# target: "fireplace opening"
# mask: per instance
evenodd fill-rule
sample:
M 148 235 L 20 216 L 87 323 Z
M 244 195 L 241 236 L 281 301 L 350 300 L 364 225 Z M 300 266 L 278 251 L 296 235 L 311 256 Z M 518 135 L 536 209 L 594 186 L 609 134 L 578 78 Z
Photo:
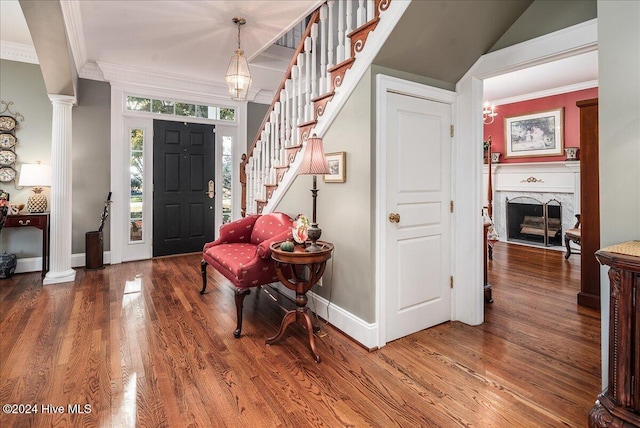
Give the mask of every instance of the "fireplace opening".
M 545 203 L 530 197 L 518 197 L 511 199 L 506 198 L 506 210 L 507 240 L 512 241 L 545 246 L 562 246 L 562 233 L 561 204 L 558 200 L 553 199 Z

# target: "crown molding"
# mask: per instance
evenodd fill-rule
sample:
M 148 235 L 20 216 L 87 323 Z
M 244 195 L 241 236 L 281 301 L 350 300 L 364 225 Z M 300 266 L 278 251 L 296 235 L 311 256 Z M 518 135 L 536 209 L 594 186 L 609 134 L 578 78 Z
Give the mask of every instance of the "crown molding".
M 5 41 L 0 42 L 0 59 L 33 64 L 40 64 L 34 47 L 35 46 Z
M 198 94 L 199 95 L 204 93 L 213 96 L 224 98 L 229 98 L 227 86 L 225 82 L 218 82 L 199 79 L 195 79 L 169 73 L 162 73 L 157 71 L 125 66 L 117 64 L 98 62 L 97 66 L 101 72 L 104 80 L 111 83 L 122 84 L 126 84 L 172 90 L 184 93 Z M 246 101 L 266 102 L 267 97 L 269 104 L 273 97 L 273 93 L 259 88 L 251 88 Z M 93 70 L 95 76 L 97 72 Z
M 87 64 L 87 53 L 84 34 L 81 10 L 80 9 L 80 2 L 63 0 L 60 3 L 67 34 L 71 51 L 78 74 L 81 75 L 81 70 L 83 70 Z
M 492 101 L 493 105 L 502 105 L 525 101 L 562 94 L 598 87 L 598 80 L 594 80 L 590 81 L 584 82 L 545 90 L 516 96 Z

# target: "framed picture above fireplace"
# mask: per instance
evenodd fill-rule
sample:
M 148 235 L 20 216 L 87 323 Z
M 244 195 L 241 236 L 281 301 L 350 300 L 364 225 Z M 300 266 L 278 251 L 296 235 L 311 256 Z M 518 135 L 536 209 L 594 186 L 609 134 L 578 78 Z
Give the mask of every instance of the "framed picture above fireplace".
M 563 108 L 555 109 L 523 115 L 507 117 L 504 118 L 506 158 L 536 157 L 543 156 L 558 156 L 564 154 L 563 149 Z

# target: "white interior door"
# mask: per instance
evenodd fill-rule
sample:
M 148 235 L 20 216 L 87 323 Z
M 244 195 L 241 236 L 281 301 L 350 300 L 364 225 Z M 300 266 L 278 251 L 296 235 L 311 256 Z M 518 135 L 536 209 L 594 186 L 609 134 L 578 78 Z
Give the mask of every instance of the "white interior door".
M 451 319 L 451 294 L 450 285 L 451 265 L 450 248 L 451 242 L 450 215 L 450 171 L 452 108 L 450 104 L 394 93 L 387 93 L 386 134 L 386 176 L 386 255 L 385 340 L 391 341 Z

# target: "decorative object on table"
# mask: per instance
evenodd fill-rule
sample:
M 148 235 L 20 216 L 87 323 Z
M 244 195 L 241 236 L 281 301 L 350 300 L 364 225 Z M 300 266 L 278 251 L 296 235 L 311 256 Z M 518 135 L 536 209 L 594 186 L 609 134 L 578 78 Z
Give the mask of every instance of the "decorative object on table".
M 566 154 L 566 161 L 577 161 L 578 159 L 577 155 L 579 148 L 577 147 L 569 147 L 564 149 Z
M 548 156 L 558 156 L 563 154 L 563 108 L 556 109 L 517 116 L 507 117 L 504 119 L 506 153 L 505 158 L 533 157 Z
M 303 244 L 307 241 L 308 237 L 308 230 L 310 226 L 310 222 L 306 216 L 302 214 L 298 214 L 296 218 L 293 223 L 292 230 L 292 235 L 294 240 L 299 244 Z
M 7 215 L 9 214 L 9 194 L 3 190 L 0 190 L 0 229 L 1 231 L 5 223 Z
M 47 200 L 44 194 L 42 193 L 43 187 L 51 185 L 51 165 L 43 165 L 39 162 L 35 164 L 23 164 L 20 171 L 19 186 L 33 187 L 33 194 L 29 196 L 27 203 L 27 210 L 31 213 L 41 213 L 47 211 Z
M 325 154 L 329 170 L 328 174 L 323 175 L 323 181 L 330 183 L 342 183 L 346 182 L 346 152 L 336 152 L 334 153 L 329 153 Z
M 330 173 L 324 153 L 323 148 L 323 140 L 314 134 L 311 138 L 307 139 L 305 152 L 298 174 L 302 174 L 313 175 L 313 186 L 311 191 L 313 200 L 313 213 L 311 225 L 307 231 L 308 237 L 311 241 L 311 245 L 307 246 L 306 251 L 315 252 L 321 250 L 315 242 L 321 237 L 321 230 L 318 226 L 316 219 L 316 202 L 318 190 L 317 189 L 317 175 Z
M 280 248 L 282 251 L 289 252 L 293 252 L 295 248 L 293 242 L 289 241 L 285 241 L 280 244 Z
M 484 103 L 482 112 L 483 114 L 483 123 L 486 125 L 492 124 L 494 121 L 497 114 L 495 111 L 495 105 L 490 104 L 488 101 Z
M 225 77 L 228 87 L 228 89 L 232 99 L 242 101 L 246 99 L 252 80 L 249 69 L 247 59 L 243 56 L 244 52 L 241 48 L 240 41 L 240 34 L 241 26 L 247 23 L 244 18 L 235 17 L 231 20 L 238 26 L 238 47 L 234 54 L 231 58 Z
M 496 164 L 500 162 L 500 158 L 501 154 L 500 152 L 492 152 L 491 155 L 491 159 L 492 163 Z

